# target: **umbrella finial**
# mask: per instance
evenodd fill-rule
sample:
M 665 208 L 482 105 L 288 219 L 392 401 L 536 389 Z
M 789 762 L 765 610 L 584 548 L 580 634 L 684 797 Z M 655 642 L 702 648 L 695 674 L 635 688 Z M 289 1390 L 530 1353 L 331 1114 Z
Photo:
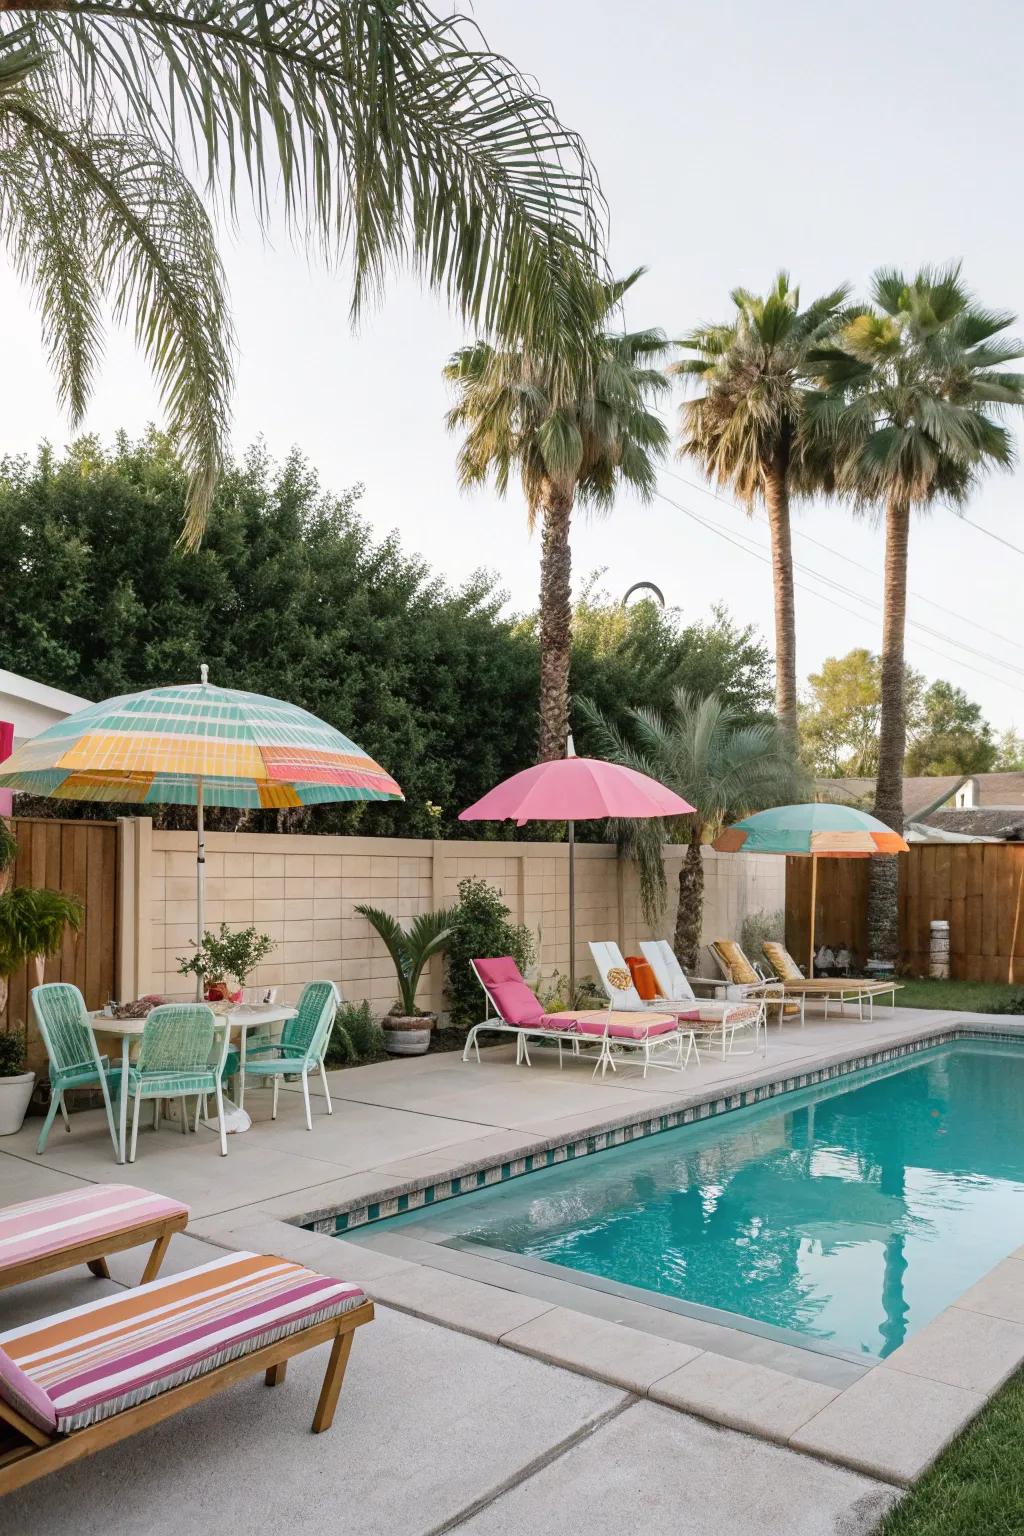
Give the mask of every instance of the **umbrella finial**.
M 572 734 L 570 732 L 567 737 L 566 750 L 566 758 L 572 758 L 576 756 L 573 738 Z
M 207 664 L 203 663 L 200 667 L 201 679 L 201 684 L 204 686 L 208 684 L 208 676 L 209 668 Z

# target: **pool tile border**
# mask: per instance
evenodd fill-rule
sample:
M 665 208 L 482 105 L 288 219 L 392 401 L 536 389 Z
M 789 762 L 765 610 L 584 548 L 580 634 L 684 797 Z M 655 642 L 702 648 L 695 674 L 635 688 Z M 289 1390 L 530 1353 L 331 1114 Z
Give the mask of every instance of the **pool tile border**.
M 1024 1028 L 1000 1030 L 973 1025 L 951 1026 L 927 1035 L 726 1094 L 712 1094 L 694 1104 L 648 1117 L 626 1118 L 603 1129 L 565 1141 L 539 1142 L 536 1150 L 517 1157 L 487 1161 L 446 1178 L 386 1192 L 379 1199 L 356 1203 L 310 1219 L 299 1219 L 298 1225 L 321 1234 L 340 1237 L 362 1227 L 559 1164 L 761 1103 L 778 1097 L 960 1040 L 979 1040 L 1021 1044 Z

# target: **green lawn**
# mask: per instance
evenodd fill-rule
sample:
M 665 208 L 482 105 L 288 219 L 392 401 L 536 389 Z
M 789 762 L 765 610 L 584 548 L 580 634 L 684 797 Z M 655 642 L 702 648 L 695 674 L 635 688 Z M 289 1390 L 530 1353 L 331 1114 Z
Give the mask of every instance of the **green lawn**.
M 1005 984 L 949 980 L 905 979 L 896 997 L 897 1005 L 925 1009 L 956 1010 L 972 1012 L 1005 1012 L 1009 1002 L 1016 1000 L 1018 1007 L 1014 1010 L 1024 1014 L 1024 986 L 1009 986 Z
M 1024 1456 L 1020 1453 L 1024 1435 L 1024 1372 L 1013 1378 L 965 1433 L 951 1445 L 925 1477 L 883 1521 L 876 1536 L 1019 1536 L 1024 1529 Z

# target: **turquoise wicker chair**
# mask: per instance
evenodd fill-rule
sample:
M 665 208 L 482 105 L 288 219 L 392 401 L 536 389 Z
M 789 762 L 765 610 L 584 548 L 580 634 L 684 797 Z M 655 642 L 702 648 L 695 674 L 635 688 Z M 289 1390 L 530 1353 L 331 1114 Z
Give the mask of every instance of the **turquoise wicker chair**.
M 161 1005 L 153 1009 L 146 1019 L 137 1061 L 128 1071 L 128 1090 L 133 1102 L 133 1122 L 129 1162 L 135 1161 L 142 1098 L 155 1098 L 158 1117 L 160 1099 L 177 1097 L 181 1099 L 183 1133 L 187 1128 L 187 1097 L 196 1095 L 196 1129 L 204 1095 L 213 1094 L 217 1103 L 221 1156 L 227 1154 L 222 1083 L 223 1066 L 227 1051 L 229 1032 L 224 1028 L 220 1052 L 211 1063 L 216 1019 L 211 1008 L 203 1003 Z
M 120 1083 L 120 1068 L 111 1069 L 105 1057 L 100 1056 L 95 1035 L 89 1024 L 84 998 L 75 986 L 65 983 L 50 983 L 32 988 L 31 996 L 40 1032 L 48 1054 L 51 1103 L 37 1142 L 37 1154 L 42 1154 L 59 1108 L 68 1133 L 71 1127 L 64 1095 L 69 1088 L 100 1087 L 115 1155 L 118 1156 L 118 1140 L 111 1103 L 110 1085 L 117 1093 Z
M 273 1077 L 272 1119 L 277 1119 L 279 1083 L 283 1076 L 294 1075 L 301 1077 L 307 1130 L 313 1131 L 309 1093 L 308 1072 L 319 1068 L 329 1115 L 333 1113 L 324 1060 L 337 1006 L 337 995 L 333 982 L 309 982 L 301 993 L 296 1018 L 286 1021 L 279 1041 L 258 1044 L 248 1050 L 245 1068 L 246 1087 L 250 1078 L 262 1079 Z

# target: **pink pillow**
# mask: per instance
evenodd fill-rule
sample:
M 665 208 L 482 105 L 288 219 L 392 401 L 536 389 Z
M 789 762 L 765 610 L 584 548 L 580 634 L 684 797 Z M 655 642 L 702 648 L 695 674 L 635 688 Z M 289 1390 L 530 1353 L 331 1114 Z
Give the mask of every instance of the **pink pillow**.
M 489 984 L 488 991 L 503 1020 L 510 1024 L 524 1027 L 539 1024 L 544 1015 L 541 1004 L 523 980 L 506 980 Z
M 0 1398 L 36 1427 L 46 1431 L 55 1431 L 57 1420 L 56 1411 L 45 1391 L 39 1386 L 0 1347 Z

